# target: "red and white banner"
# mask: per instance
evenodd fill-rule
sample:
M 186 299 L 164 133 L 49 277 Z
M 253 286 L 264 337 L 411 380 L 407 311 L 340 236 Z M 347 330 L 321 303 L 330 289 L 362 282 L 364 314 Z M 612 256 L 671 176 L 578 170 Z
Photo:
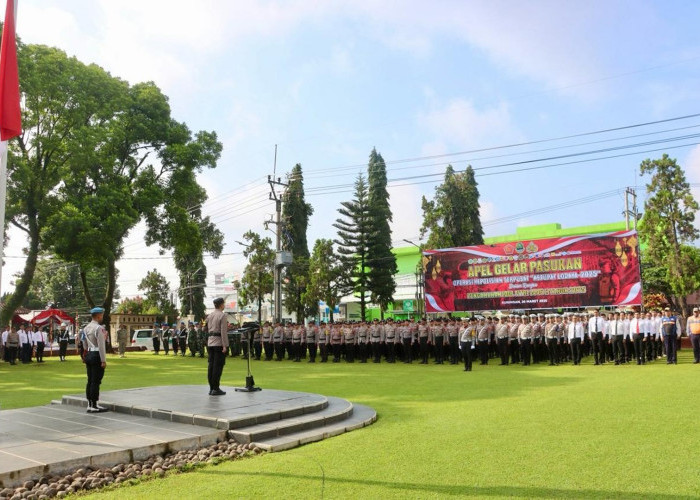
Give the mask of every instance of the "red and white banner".
M 642 303 L 642 291 L 639 260 L 639 240 L 636 231 L 622 231 L 558 238 L 527 240 L 496 244 L 423 251 L 423 269 L 425 281 L 426 312 L 446 312 L 521 309 L 544 309 L 591 306 L 615 306 L 638 305 Z

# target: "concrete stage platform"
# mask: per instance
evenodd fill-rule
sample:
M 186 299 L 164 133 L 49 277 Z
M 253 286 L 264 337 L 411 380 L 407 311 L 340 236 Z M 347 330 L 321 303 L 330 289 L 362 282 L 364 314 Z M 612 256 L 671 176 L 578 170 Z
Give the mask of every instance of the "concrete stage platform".
M 60 474 L 85 466 L 106 467 L 121 463 L 142 460 L 152 455 L 207 446 L 227 438 L 233 438 L 242 443 L 255 443 L 266 451 L 281 451 L 364 427 L 376 421 L 376 413 L 373 409 L 341 399 L 314 394 L 266 389 L 253 393 L 235 392 L 233 387 L 221 387 L 228 393 L 224 396 L 209 396 L 206 386 L 160 386 L 103 392 L 99 403 L 112 411 L 99 414 L 86 414 L 87 401 L 80 395 L 69 395 L 46 406 L 0 411 L 0 487 L 8 487 L 49 474 Z

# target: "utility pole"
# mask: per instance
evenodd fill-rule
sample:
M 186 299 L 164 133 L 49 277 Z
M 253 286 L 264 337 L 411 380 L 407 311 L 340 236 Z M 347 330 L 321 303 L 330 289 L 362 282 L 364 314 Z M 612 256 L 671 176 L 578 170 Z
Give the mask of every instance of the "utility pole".
M 274 316 L 275 322 L 281 322 L 282 313 L 281 294 L 281 278 L 282 270 L 288 259 L 282 257 L 281 238 L 282 222 L 281 217 L 283 193 L 277 194 L 276 187 L 286 188 L 288 184 L 282 182 L 280 177 L 275 178 L 276 173 L 277 145 L 275 145 L 275 151 L 273 175 L 268 177 L 268 181 L 271 191 L 268 198 L 275 201 L 275 209 L 276 207 L 275 219 L 270 218 L 264 222 L 266 230 L 273 223 L 276 227 L 274 232 L 276 237 L 276 255 L 274 271 L 274 299 Z
M 632 215 L 633 223 L 635 231 L 637 228 L 637 221 L 639 217 L 637 210 L 637 197 L 635 189 L 628 186 L 625 191 L 625 209 L 623 213 L 625 217 L 626 230 L 630 230 L 630 215 Z M 632 199 L 632 211 L 629 210 L 629 202 L 630 196 Z

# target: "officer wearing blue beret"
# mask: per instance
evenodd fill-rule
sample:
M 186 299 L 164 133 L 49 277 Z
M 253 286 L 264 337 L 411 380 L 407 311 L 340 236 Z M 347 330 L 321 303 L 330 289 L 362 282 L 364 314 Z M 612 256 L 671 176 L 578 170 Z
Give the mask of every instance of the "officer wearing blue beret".
M 106 366 L 106 339 L 107 333 L 105 329 L 101 324 L 103 319 L 104 309 L 100 307 L 96 307 L 90 310 L 91 317 L 91 321 L 84 329 L 84 341 L 85 355 L 83 360 L 86 366 L 87 374 L 86 397 L 88 404 L 87 413 L 93 413 L 107 411 L 106 409 L 98 405 L 99 395 L 99 390 Z

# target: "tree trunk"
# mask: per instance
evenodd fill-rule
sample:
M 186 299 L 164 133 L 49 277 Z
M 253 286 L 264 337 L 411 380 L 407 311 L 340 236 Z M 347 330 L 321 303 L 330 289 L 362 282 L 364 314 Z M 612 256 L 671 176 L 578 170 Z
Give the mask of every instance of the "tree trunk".
M 108 259 L 108 285 L 106 295 L 102 306 L 105 310 L 103 319 L 104 325 L 108 333 L 107 341 L 108 341 L 107 349 L 110 354 L 113 350 L 111 339 L 110 322 L 111 324 L 111 308 L 116 287 L 116 267 L 114 259 Z
M 81 268 L 80 272 L 80 276 L 83 293 L 84 296 L 89 308 L 95 307 L 95 304 L 90 292 L 86 276 L 86 272 Z
M 0 315 L 0 324 L 7 325 L 13 316 L 16 309 L 21 305 L 24 300 L 33 280 L 36 268 L 39 251 L 40 240 L 39 231 L 35 223 L 32 222 L 32 218 L 30 216 L 29 233 L 29 247 L 25 264 L 24 269 L 20 278 L 16 283 L 14 292 L 8 297 Z

